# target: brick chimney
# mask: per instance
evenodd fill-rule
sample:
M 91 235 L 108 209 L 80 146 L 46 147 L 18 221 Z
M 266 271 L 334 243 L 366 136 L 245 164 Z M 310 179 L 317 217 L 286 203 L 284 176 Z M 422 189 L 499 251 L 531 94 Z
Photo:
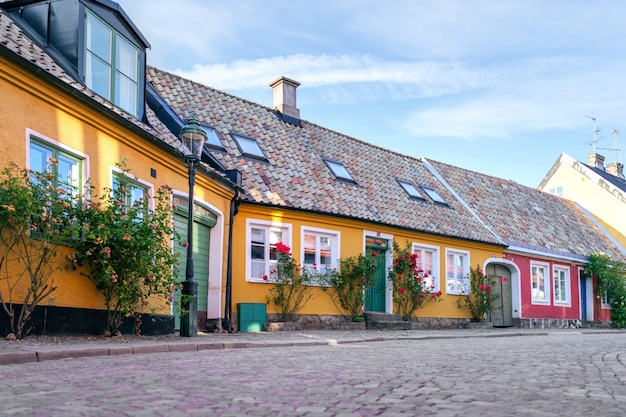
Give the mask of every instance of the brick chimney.
M 614 162 L 614 163 L 607 164 L 606 168 L 606 172 L 610 174 L 619 178 L 624 179 L 624 174 L 623 170 L 624 166 L 623 164 L 618 162 Z
M 296 106 L 296 90 L 300 83 L 298 82 L 282 76 L 270 84 L 273 90 L 273 108 L 279 111 L 285 115 L 296 119 L 300 119 L 300 111 Z
M 588 165 L 600 169 L 604 171 L 605 170 L 604 163 L 605 157 L 601 155 L 596 153 L 593 153 L 588 155 Z

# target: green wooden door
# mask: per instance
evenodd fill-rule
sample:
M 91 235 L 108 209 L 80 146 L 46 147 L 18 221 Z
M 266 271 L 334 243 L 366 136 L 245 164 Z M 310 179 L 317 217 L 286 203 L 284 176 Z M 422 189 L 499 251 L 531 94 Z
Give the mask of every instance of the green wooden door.
M 380 251 L 378 255 L 375 258 L 377 268 L 375 273 L 373 282 L 371 286 L 366 287 L 365 296 L 365 310 L 375 312 L 386 312 L 386 306 L 387 280 L 386 274 L 387 270 L 386 265 L 387 240 L 376 239 L 374 243 L 367 243 L 367 249 Z
M 498 295 L 498 298 L 495 303 L 495 306 L 491 314 L 491 321 L 494 327 L 508 327 L 512 326 L 512 299 L 511 276 L 511 272 L 506 266 L 499 264 L 489 264 L 486 268 L 486 274 L 495 279 L 496 283 L 493 289 L 494 293 Z
M 201 216 L 194 216 L 193 239 L 193 253 L 194 279 L 198 284 L 197 308 L 198 314 L 206 314 L 208 306 L 208 288 L 209 268 L 210 226 Z M 179 281 L 184 281 L 186 277 L 187 249 L 182 245 L 186 240 L 188 228 L 188 216 L 181 210 L 177 210 L 174 215 L 174 224 L 180 236 L 182 241 L 175 243 L 175 249 L 180 255 L 180 264 L 178 268 Z M 180 330 L 180 318 L 179 313 L 175 310 L 175 326 L 176 330 Z M 177 304 L 180 300 L 180 290 L 177 290 L 173 298 Z

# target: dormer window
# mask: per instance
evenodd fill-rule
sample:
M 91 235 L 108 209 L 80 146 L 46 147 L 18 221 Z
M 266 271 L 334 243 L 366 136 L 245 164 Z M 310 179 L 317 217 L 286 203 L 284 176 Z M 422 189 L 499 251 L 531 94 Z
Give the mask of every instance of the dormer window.
M 335 161 L 324 159 L 324 161 L 333 174 L 339 179 L 348 181 L 352 182 L 356 182 L 352 177 L 346 168 L 342 163 Z
M 134 116 L 138 116 L 139 90 L 139 70 L 140 64 L 139 60 L 140 54 L 139 49 L 118 32 L 88 11 L 86 15 L 85 38 L 85 83 L 92 90 L 98 94 Z
M 432 188 L 424 186 L 421 186 L 422 189 L 434 202 L 443 204 L 447 204 L 445 200 Z
M 408 182 L 404 181 L 398 179 L 397 181 L 401 186 L 404 190 L 411 198 L 416 199 L 424 200 L 425 198 L 424 197 L 414 185 Z
M 262 159 L 267 160 L 263 152 L 255 139 L 231 133 L 231 135 L 237 144 L 240 150 L 244 155 Z

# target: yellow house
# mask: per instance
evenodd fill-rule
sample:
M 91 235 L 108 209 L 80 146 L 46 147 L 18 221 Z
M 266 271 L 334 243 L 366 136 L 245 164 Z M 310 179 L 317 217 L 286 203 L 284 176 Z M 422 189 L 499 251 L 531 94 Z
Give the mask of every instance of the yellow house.
M 142 196 L 152 195 L 165 184 L 173 189 L 173 197 L 180 209 L 174 212 L 174 220 L 183 236 L 186 226 L 188 187 L 188 176 L 183 157 L 185 151 L 176 135 L 183 122 L 169 129 L 154 114 L 159 110 L 158 99 L 150 100 L 145 88 L 146 51 L 149 45 L 118 5 L 108 1 L 74 1 L 59 0 L 35 2 L 18 8 L 10 2 L 0 3 L 0 164 L 4 168 L 11 162 L 37 170 L 44 169 L 47 158 L 53 157 L 63 162 L 73 182 L 79 187 L 90 183 L 98 193 L 106 187 L 112 187 L 117 176 L 124 175 L 116 165 L 124 159 L 132 177 L 133 192 Z M 196 276 L 199 283 L 199 323 L 205 327 L 208 320 L 220 321 L 227 246 L 230 207 L 236 188 L 224 173 L 213 169 L 209 156 L 203 156 L 203 163 L 196 178 L 196 245 L 203 245 Z M 64 270 L 55 275 L 56 290 L 44 302 L 33 318 L 34 331 L 102 333 L 103 329 L 103 298 L 92 282 L 78 271 Z M 166 300 L 154 300 L 152 306 L 160 314 L 143 321 L 145 333 L 172 332 L 174 323 L 171 307 Z M 7 295 L 6 282 L 0 282 L 0 291 Z M 61 21 L 47 18 L 54 15 L 65 16 Z M 115 46 L 117 54 L 110 53 Z
M 626 180 L 624 176 L 623 164 L 617 161 L 605 165 L 605 157 L 595 152 L 588 156 L 587 163 L 579 161 L 564 153 L 560 155 L 541 182 L 538 187 L 541 190 L 575 202 L 594 216 L 598 222 L 615 240 L 622 248 L 626 248 L 626 222 L 623 217 L 626 212 Z
M 232 242 L 232 292 L 227 295 L 226 304 L 232 306 L 227 318 L 237 325 L 237 311 L 243 304 L 266 305 L 270 320 L 275 319 L 276 307 L 268 298 L 273 285 L 267 278 L 275 267 L 276 243 L 288 245 L 296 261 L 309 269 L 320 271 L 338 267 L 341 259 L 366 253 L 368 246 L 380 250 L 383 264 L 377 281 L 366 296 L 365 311 L 387 314 L 396 312 L 387 274 L 392 265 L 393 243 L 403 246 L 408 245 L 419 257 L 420 266 L 429 273 L 434 293 L 442 292 L 442 300 L 419 310 L 416 315 L 442 324 L 444 319 L 457 325 L 470 316 L 456 305 L 468 280 L 470 267 L 482 266 L 493 257 L 502 258 L 505 244 L 485 227 L 442 183 L 421 160 L 387 150 L 303 120 L 296 105 L 297 82 L 283 77 L 273 82 L 274 104 L 272 108 L 253 103 L 155 68 L 148 68 L 147 81 L 181 118 L 195 113 L 212 138 L 209 144 L 211 154 L 228 169 L 241 171 L 243 192 L 237 202 L 237 213 L 234 218 Z M 340 311 L 333 305 L 327 292 L 322 287 L 313 289 L 315 297 L 299 312 L 298 326 L 341 325 Z

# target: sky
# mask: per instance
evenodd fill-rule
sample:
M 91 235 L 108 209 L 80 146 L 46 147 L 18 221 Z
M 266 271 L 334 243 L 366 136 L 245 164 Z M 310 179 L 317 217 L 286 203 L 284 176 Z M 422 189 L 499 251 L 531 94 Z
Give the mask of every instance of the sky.
M 282 75 L 302 83 L 297 90 L 297 103 L 302 119 L 402 154 L 431 159 L 536 187 L 562 152 L 586 163 L 588 154 L 595 150 L 606 157 L 605 163 L 622 162 L 626 132 L 626 2 L 617 0 L 484 0 L 176 0 L 116 0 L 150 43 L 148 64 L 271 108 L 273 97 L 269 84 Z

